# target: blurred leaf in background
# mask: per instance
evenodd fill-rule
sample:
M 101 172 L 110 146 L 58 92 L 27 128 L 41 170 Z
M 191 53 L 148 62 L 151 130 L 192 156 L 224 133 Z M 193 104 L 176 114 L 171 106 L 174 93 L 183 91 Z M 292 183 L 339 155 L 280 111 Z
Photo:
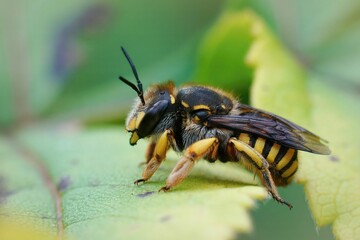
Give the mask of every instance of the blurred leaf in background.
M 221 9 L 222 0 L 214 1 L 210 4 L 205 1 L 182 1 L 175 4 L 167 1 L 156 0 L 144 7 L 133 1 L 69 1 L 47 4 L 46 11 L 39 11 L 45 6 L 42 1 L 29 2 L 25 1 L 6 1 L 2 10 L 2 49 L 4 53 L 1 57 L 6 59 L 2 79 L 12 79 L 12 81 L 2 81 L 1 93 L 3 106 L 0 108 L 2 119 L 0 123 L 4 125 L 39 117 L 50 117 L 55 116 L 56 120 L 74 118 L 102 118 L 119 116 L 119 112 L 124 111 L 132 98 L 132 92 L 116 80 L 119 74 L 130 75 L 130 69 L 120 50 L 121 45 L 128 49 L 138 68 L 145 87 L 154 82 L 164 81 L 172 78 L 179 82 L 187 81 L 194 66 L 193 53 L 196 47 L 196 42 Z
M 280 1 L 229 1 L 230 11 L 222 17 L 218 24 L 212 30 L 202 46 L 198 65 L 207 68 L 206 75 L 215 85 L 227 87 L 227 82 L 213 80 L 210 76 L 221 76 L 222 66 L 226 65 L 223 60 L 239 57 L 239 52 L 227 50 L 229 40 L 247 34 L 253 35 L 250 52 L 247 56 L 247 61 L 254 70 L 251 91 L 251 103 L 256 106 L 278 114 L 309 128 L 331 142 L 332 155 L 328 158 L 302 154 L 298 181 L 304 183 L 316 223 L 322 226 L 333 222 L 335 236 L 342 239 L 357 239 L 359 235 L 360 220 L 357 214 L 352 214 L 353 210 L 359 210 L 359 196 L 349 189 L 360 189 L 360 180 L 356 172 L 360 171 L 358 142 L 357 138 L 360 134 L 356 124 L 360 118 L 359 108 L 352 108 L 359 103 L 359 96 L 357 92 L 360 74 L 359 69 L 355 66 L 359 61 L 359 49 L 355 43 L 360 41 L 360 34 L 359 4 L 354 1 L 339 5 L 335 2 L 327 2 L 313 6 L 309 1 L 280 3 Z M 234 9 L 252 8 L 262 15 L 284 43 L 287 49 L 283 48 L 262 25 L 256 22 L 251 14 L 238 14 Z M 248 69 L 241 74 L 237 71 L 245 66 L 237 62 L 237 68 L 233 66 L 227 68 L 226 76 L 232 75 L 239 81 L 249 76 Z M 282 226 L 281 236 L 285 239 L 297 234 L 292 229 Z M 260 238 L 271 238 L 271 233 L 261 231 L 254 234 Z M 251 23 L 247 26 L 238 24 L 242 21 Z M 240 42 L 238 51 L 247 45 Z M 350 73 L 344 70 L 344 62 L 347 68 L 351 68 Z M 356 131 L 356 135 L 350 137 L 348 133 Z M 313 13 L 319 9 L 319 16 Z M 200 73 L 199 82 L 203 81 Z M 279 236 L 277 231 L 273 237 Z M 340 9 L 341 13 L 334 15 Z M 223 54 L 227 56 L 217 57 Z M 336 127 L 332 126 L 336 121 Z
M 133 80 L 130 68 L 119 50 L 121 45 L 127 49 L 136 64 L 145 88 L 151 84 L 173 79 L 177 85 L 193 81 L 226 89 L 240 96 L 241 100 L 281 115 L 308 128 L 329 141 L 333 154 L 329 157 L 302 155 L 297 181 L 305 184 L 306 193 L 315 222 L 321 226 L 332 223 L 335 236 L 340 239 L 355 239 L 359 237 L 360 221 L 357 213 L 360 208 L 358 191 L 360 184 L 358 174 L 360 167 L 358 142 L 360 134 L 357 123 L 360 118 L 359 108 L 360 48 L 360 3 L 354 0 L 338 1 L 287 1 L 269 0 L 188 1 L 174 2 L 155 0 L 149 4 L 132 1 L 66 1 L 50 3 L 22 1 L 2 1 L 0 11 L 0 126 L 7 134 L 2 134 L 0 148 L 0 220 L 14 217 L 20 223 L 31 221 L 31 227 L 77 239 L 116 236 L 159 238 L 161 233 L 168 238 L 212 237 L 218 239 L 233 238 L 236 232 L 250 232 L 252 224 L 246 210 L 254 206 L 254 200 L 264 198 L 264 192 L 257 186 L 245 187 L 240 183 L 255 184 L 245 172 L 232 166 L 199 164 L 190 178 L 175 191 L 168 194 L 153 194 L 160 187 L 174 163 L 170 161 L 161 169 L 153 182 L 138 188 L 132 186 L 132 181 L 140 175 L 141 170 L 135 166 L 142 160 L 143 146 L 131 149 L 127 142 L 127 136 L 117 128 L 106 126 L 124 117 L 134 96 L 134 92 L 116 79 L 119 74 Z M 259 207 L 254 214 L 254 233 L 238 238 L 263 239 L 333 239 L 328 228 L 318 230 L 309 213 L 302 187 L 294 185 L 280 190 L 281 195 L 296 206 L 291 212 L 271 201 Z M 85 122 L 100 123 L 94 130 Z M 171 154 L 170 159 L 179 158 Z

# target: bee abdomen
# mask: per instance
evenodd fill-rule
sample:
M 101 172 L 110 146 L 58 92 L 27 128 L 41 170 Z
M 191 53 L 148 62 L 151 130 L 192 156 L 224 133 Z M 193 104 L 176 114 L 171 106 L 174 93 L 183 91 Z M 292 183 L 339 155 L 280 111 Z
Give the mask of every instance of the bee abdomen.
M 297 154 L 297 150 L 280 145 L 272 141 L 246 133 L 242 133 L 238 136 L 240 140 L 252 147 L 258 152 L 266 159 L 269 164 L 269 169 L 272 175 L 275 184 L 281 186 L 289 184 L 297 170 L 298 166 Z

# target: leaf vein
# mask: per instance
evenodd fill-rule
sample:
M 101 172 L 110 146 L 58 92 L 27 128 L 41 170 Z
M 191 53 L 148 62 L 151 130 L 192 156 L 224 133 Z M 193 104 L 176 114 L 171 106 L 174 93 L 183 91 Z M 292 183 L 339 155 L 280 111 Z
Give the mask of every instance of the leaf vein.
M 42 162 L 41 157 L 14 137 L 12 136 L 10 139 L 11 146 L 24 157 L 24 159 L 34 166 L 34 167 L 39 174 L 41 178 L 43 183 L 50 193 L 55 203 L 56 221 L 57 229 L 57 233 L 58 239 L 63 239 L 64 231 L 63 221 L 62 208 L 62 204 L 60 192 L 58 190 L 56 184 L 51 177 L 47 168 L 43 160 Z

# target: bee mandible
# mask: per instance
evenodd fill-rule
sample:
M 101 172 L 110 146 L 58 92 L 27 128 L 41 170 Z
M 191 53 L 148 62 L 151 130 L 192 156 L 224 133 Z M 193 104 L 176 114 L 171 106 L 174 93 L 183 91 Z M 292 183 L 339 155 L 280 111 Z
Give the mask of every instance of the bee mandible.
M 183 152 L 182 156 L 168 177 L 165 186 L 159 190 L 167 191 L 179 184 L 188 176 L 196 162 L 201 159 L 205 159 L 210 162 L 218 161 L 225 162 L 236 162 L 240 163 L 257 174 L 261 180 L 263 185 L 277 202 L 287 205 L 291 209 L 292 205 L 281 198 L 277 190 L 277 186 L 286 186 L 291 182 L 298 168 L 297 150 L 318 154 L 330 154 L 330 150 L 320 137 L 301 127 L 279 116 L 241 103 L 230 94 L 221 90 L 206 86 L 187 86 L 177 89 L 171 81 L 166 83 L 153 85 L 144 94 L 135 66 L 124 48 L 121 48 L 131 67 L 138 86 L 121 76 L 118 78 L 137 92 L 138 96 L 126 120 L 126 130 L 131 133 L 130 144 L 135 145 L 140 138 L 149 138 L 145 159 L 146 165 L 141 178 L 133 182 L 137 184 L 149 180 L 159 167 L 166 157 L 166 152 L 171 148 L 177 152 Z

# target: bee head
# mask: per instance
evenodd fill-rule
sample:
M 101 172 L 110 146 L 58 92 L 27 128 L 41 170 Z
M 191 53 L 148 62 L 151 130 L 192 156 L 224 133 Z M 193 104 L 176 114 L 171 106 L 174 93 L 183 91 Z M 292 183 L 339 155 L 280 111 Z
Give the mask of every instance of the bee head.
M 160 85 L 155 85 L 151 87 L 144 93 L 142 88 L 142 84 L 140 81 L 135 67 L 129 56 L 123 47 L 121 48 L 131 67 L 137 82 L 137 86 L 121 76 L 118 78 L 133 89 L 138 95 L 138 97 L 135 101 L 134 105 L 132 109 L 128 115 L 126 122 L 126 130 L 132 133 L 130 140 L 130 145 L 135 145 L 139 139 L 149 136 L 153 134 L 156 127 L 163 118 L 164 114 L 169 110 L 169 106 L 175 104 L 175 99 L 172 93 L 174 90 L 174 84 L 170 82 Z

